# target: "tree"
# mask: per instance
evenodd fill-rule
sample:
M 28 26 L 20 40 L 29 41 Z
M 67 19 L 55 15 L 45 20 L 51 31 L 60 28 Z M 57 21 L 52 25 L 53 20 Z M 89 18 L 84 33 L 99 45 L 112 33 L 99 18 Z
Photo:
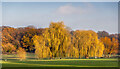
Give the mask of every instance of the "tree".
M 69 32 L 70 31 L 66 29 L 64 23 L 62 22 L 54 23 L 52 21 L 49 27 L 50 28 L 46 28 L 42 35 L 43 36 L 35 36 L 34 38 L 34 42 L 36 49 L 36 51 L 40 51 L 42 55 L 43 52 L 45 54 L 44 50 L 45 52 L 46 49 L 44 48 L 47 48 L 49 52 L 50 49 L 49 55 L 52 55 L 52 57 L 66 57 L 68 52 L 68 47 L 70 46 L 71 42 L 71 36 Z M 42 56 L 41 57 L 42 59 Z
M 24 59 L 26 59 L 26 53 L 25 49 L 24 49 L 20 47 L 19 47 L 17 51 L 17 55 L 21 61 Z
M 105 37 L 109 37 L 109 33 L 105 31 L 98 31 L 97 35 L 98 33 L 98 38 Z
M 3 27 L 2 30 L 2 44 L 5 44 L 10 43 L 16 47 L 17 48 L 20 44 L 18 40 L 16 38 L 17 34 L 16 33 L 17 29 L 9 27 Z
M 35 35 L 33 38 L 34 43 L 35 47 L 35 53 L 38 59 L 41 58 L 48 58 L 52 55 L 51 54 L 49 47 L 45 46 L 45 41 L 43 36 L 39 36 Z
M 71 41 L 71 36 L 69 30 L 66 29 L 66 27 L 63 22 L 59 22 L 57 23 L 51 22 L 50 26 L 48 27 L 50 28 L 47 28 L 44 34 L 44 35 L 46 39 L 46 44 L 49 48 L 50 46 L 50 50 L 52 53 L 52 57 L 66 57 L 68 49 L 69 45 L 70 47 Z
M 112 38 L 112 40 L 108 37 L 103 37 L 99 39 L 103 42 L 103 43 L 105 47 L 104 54 L 106 55 L 110 55 L 114 53 L 114 54 L 117 53 L 118 47 L 118 40 L 114 38 Z
M 97 35 L 94 31 L 88 30 L 90 31 L 82 30 L 77 30 L 73 32 L 74 40 L 73 41 L 74 47 L 78 49 L 79 51 L 79 56 L 82 57 L 87 57 L 85 56 L 90 57 L 99 57 L 103 55 L 104 46 L 99 40 Z M 98 49 L 101 48 L 101 50 Z
M 21 45 L 24 49 L 25 48 L 26 51 L 29 52 L 34 52 L 35 48 L 35 47 L 33 43 L 33 39 L 32 39 L 34 35 L 41 35 L 43 30 L 44 29 L 36 29 L 30 26 L 31 27 L 27 27 L 23 30 L 25 30 L 22 38 L 21 39 Z
M 110 50 L 111 50 L 110 54 L 117 54 L 118 52 L 119 43 L 118 45 L 118 39 L 112 38 L 112 46 Z
M 118 34 L 110 34 L 109 37 L 112 41 L 112 38 L 118 39 Z
M 10 43 L 6 43 L 8 44 L 2 44 L 2 53 L 12 53 L 16 51 L 16 48 L 14 47 L 15 46 Z
M 118 45 L 119 43 L 118 51 L 119 56 L 120 54 L 120 32 L 118 35 Z

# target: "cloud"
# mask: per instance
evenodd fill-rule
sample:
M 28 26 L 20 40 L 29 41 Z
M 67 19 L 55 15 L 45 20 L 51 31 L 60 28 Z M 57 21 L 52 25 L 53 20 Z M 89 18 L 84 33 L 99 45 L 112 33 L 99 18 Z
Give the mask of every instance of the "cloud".
M 89 3 L 88 6 L 89 7 L 83 8 L 79 6 L 75 6 L 77 7 L 71 5 L 67 5 L 61 6 L 57 9 L 56 13 L 59 14 L 67 15 L 74 14 L 80 14 L 88 12 L 88 8 L 90 11 L 91 6 L 92 7 Z
M 64 14 L 71 14 L 77 12 L 77 8 L 74 7 L 70 5 L 64 5 L 66 6 L 62 6 L 58 8 L 57 13 Z
M 82 10 L 81 12 L 80 9 L 77 8 L 71 5 L 65 5 L 60 7 L 59 7 L 56 12 L 59 14 L 64 14 L 62 15 L 71 14 L 78 13 L 80 11 L 81 14 Z

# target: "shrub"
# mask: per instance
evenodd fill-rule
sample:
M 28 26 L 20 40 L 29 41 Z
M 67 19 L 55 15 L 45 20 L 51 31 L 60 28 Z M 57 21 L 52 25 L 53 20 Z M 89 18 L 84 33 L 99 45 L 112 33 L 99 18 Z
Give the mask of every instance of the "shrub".
M 20 47 L 19 47 L 17 51 L 17 55 L 21 61 L 24 59 L 26 59 L 26 53 L 25 49 L 24 49 Z

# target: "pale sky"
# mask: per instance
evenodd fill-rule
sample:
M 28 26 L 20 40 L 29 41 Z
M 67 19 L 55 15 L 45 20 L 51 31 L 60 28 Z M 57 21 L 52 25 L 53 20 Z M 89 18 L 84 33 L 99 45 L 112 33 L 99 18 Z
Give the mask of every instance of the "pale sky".
M 104 30 L 110 33 L 118 33 L 118 3 L 116 2 L 6 2 L 2 3 L 2 19 L 3 17 L 2 25 L 6 26 L 17 27 L 24 27 L 30 25 L 34 25 L 35 27 L 42 28 L 49 27 L 50 22 L 52 22 L 63 21 L 66 26 L 70 27 L 74 30 L 87 30 L 100 31 Z

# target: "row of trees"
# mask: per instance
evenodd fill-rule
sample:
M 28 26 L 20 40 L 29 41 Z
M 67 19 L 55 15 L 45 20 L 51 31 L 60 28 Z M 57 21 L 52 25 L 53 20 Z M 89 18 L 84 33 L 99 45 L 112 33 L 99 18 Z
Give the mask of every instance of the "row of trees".
M 110 35 L 104 31 L 103 32 L 99 32 L 97 33 L 91 30 L 81 30 L 71 31 L 65 26 L 63 22 L 59 22 L 57 23 L 51 22 L 51 23 L 49 27 L 50 28 L 46 28 L 42 29 L 43 28 L 38 29 L 34 28 L 36 27 L 30 26 L 23 28 L 14 28 L 3 26 L 2 29 L 2 45 L 3 53 L 11 53 L 16 52 L 18 51 L 20 47 L 24 48 L 26 52 L 35 52 L 36 56 L 39 58 L 57 57 L 72 57 L 76 58 L 87 57 L 101 57 L 104 55 L 113 54 L 117 54 L 118 52 L 118 37 L 117 37 L 113 35 L 114 34 Z
M 103 55 L 104 53 L 104 55 L 113 54 L 117 53 L 118 49 L 118 40 L 114 38 L 113 37 L 111 41 L 111 39 L 107 37 L 103 37 L 99 39 L 98 40 L 98 35 L 94 31 L 88 30 L 89 31 L 83 30 L 78 30 L 70 32 L 68 29 L 67 30 L 63 22 L 59 22 L 57 23 L 51 23 L 49 27 L 50 28 L 46 28 L 43 34 L 39 36 L 34 35 L 33 39 L 35 46 L 36 52 L 35 50 L 36 55 L 39 55 L 39 58 L 56 57 L 72 57 L 76 58 L 87 57 L 102 57 Z
M 33 40 L 32 39 L 34 35 L 40 35 L 43 33 L 41 32 L 45 30 L 40 28 L 41 29 L 37 29 L 31 26 L 26 27 L 22 28 L 15 28 L 4 26 L 3 26 L 1 27 L 2 31 L 1 30 L 0 32 L 2 32 L 2 41 L 3 53 L 11 53 L 16 52 L 19 47 L 21 47 L 25 49 L 27 53 L 28 52 L 34 52 L 35 51 L 35 47 L 33 43 Z M 14 50 L 10 50 L 5 47 L 6 46 L 13 47 L 10 49 L 17 49 L 13 51 Z

